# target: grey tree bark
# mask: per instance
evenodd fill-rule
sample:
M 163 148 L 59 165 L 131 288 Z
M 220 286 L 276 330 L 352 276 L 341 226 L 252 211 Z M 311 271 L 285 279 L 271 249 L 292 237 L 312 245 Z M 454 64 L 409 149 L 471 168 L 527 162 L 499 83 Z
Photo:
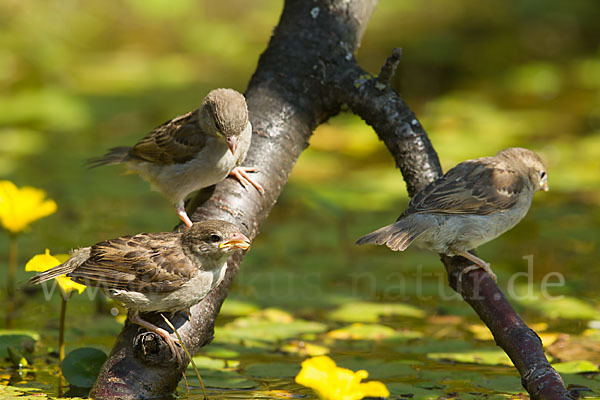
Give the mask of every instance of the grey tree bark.
M 378 79 L 364 71 L 356 62 L 354 55 L 377 0 L 287 0 L 279 22 L 250 82 L 246 93 L 253 130 L 253 141 L 245 165 L 258 167 L 261 171 L 256 177 L 266 190 L 262 197 L 255 191 L 246 191 L 234 180 L 228 179 L 217 185 L 212 193 L 204 193 L 206 200 L 193 214 L 192 219 L 218 218 L 236 223 L 252 239 L 258 234 L 259 228 L 276 202 L 300 153 L 308 146 L 308 140 L 316 127 L 338 113 L 345 104 L 374 128 L 394 157 L 402 173 L 411 196 L 442 173 L 439 161 L 425 131 L 413 113 L 399 96 L 388 84 L 399 58 L 397 50 L 386 63 Z M 560 378 L 547 361 L 537 335 L 526 326 L 491 279 L 482 271 L 470 273 L 460 289 L 456 285 L 458 273 L 466 264 L 464 259 L 443 257 L 453 287 L 469 302 L 492 331 L 497 342 L 509 355 L 523 378 L 523 385 L 535 399 L 567 399 L 568 394 Z M 142 399 L 168 396 L 173 393 L 189 361 L 182 352 L 184 362 L 180 365 L 170 360 L 169 349 L 163 341 L 152 333 L 138 333 L 138 326 L 127 323 L 121 333 L 90 394 L 95 399 Z M 179 313 L 172 320 L 190 351 L 194 352 L 212 340 L 215 319 L 244 257 L 238 253 L 230 261 L 225 281 L 192 310 L 191 321 Z M 164 326 L 160 316 L 146 316 L 158 325 Z

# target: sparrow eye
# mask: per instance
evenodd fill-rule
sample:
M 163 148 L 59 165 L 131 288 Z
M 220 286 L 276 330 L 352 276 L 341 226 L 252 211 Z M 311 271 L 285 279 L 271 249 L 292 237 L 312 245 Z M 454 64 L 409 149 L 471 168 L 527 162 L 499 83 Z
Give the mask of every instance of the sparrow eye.
M 543 179 L 546 177 L 546 172 L 544 171 L 543 170 L 540 174 L 540 178 Z
M 220 236 L 216 234 L 212 234 L 209 239 L 210 239 L 211 242 L 220 242 L 222 240 L 221 236 Z

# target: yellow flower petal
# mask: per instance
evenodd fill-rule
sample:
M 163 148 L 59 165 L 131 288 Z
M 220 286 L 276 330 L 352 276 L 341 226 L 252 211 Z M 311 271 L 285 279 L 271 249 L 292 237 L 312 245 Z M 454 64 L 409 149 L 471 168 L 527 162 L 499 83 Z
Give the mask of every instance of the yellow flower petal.
M 67 295 L 76 290 L 80 295 L 86 288 L 86 286 L 79 284 L 75 282 L 70 278 L 64 275 L 56 278 L 58 284 L 63 294 Z
M 365 397 L 389 397 L 389 392 L 383 383 L 376 381 L 361 383 L 362 380 L 368 377 L 367 371 L 361 370 L 354 372 L 348 369 L 337 367 L 334 361 L 325 355 L 308 359 L 302 362 L 302 369 L 295 379 L 297 383 L 313 389 L 321 399 L 330 400 L 359 400 Z
M 45 191 L 41 189 L 30 187 L 17 188 L 13 182 L 5 180 L 0 182 L 0 223 L 5 229 L 14 234 L 21 232 L 31 223 L 36 220 L 54 213 L 57 209 L 56 203 L 50 199 L 45 199 L 46 195 Z
M 26 265 L 25 268 L 26 271 L 30 271 L 43 272 L 53 267 L 62 264 L 55 256 L 50 255 L 49 249 L 45 249 L 45 254 L 40 254 L 36 255 L 29 260 Z
M 49 249 L 45 249 L 45 254 L 40 254 L 35 256 L 26 264 L 25 269 L 27 271 L 32 271 L 43 272 L 64 262 L 71 257 L 67 254 L 58 254 L 54 256 L 51 255 Z M 71 292 L 76 290 L 80 294 L 85 290 L 86 286 L 77 283 L 71 280 L 72 279 L 63 275 L 55 278 L 64 297 L 67 297 Z

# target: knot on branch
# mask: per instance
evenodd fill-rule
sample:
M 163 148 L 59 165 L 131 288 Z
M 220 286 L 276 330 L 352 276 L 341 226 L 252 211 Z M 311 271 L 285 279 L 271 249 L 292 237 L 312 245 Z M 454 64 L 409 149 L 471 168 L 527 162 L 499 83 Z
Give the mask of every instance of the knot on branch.
M 134 356 L 143 362 L 148 365 L 177 366 L 177 359 L 173 356 L 167 343 L 158 335 L 152 332 L 141 332 L 133 338 L 133 352 Z

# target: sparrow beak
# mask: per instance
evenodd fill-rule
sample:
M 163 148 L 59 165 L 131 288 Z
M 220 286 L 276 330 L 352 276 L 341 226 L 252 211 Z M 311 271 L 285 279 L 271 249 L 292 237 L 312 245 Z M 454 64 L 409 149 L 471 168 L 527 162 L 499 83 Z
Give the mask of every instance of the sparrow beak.
M 234 155 L 238 145 L 238 138 L 235 136 L 231 136 L 226 138 L 226 142 L 228 147 L 232 154 Z
M 229 240 L 219 245 L 219 248 L 229 248 L 247 250 L 250 246 L 250 240 L 243 234 L 238 232 L 229 238 Z
M 546 192 L 549 191 L 548 181 L 544 181 L 541 186 L 541 189 Z

